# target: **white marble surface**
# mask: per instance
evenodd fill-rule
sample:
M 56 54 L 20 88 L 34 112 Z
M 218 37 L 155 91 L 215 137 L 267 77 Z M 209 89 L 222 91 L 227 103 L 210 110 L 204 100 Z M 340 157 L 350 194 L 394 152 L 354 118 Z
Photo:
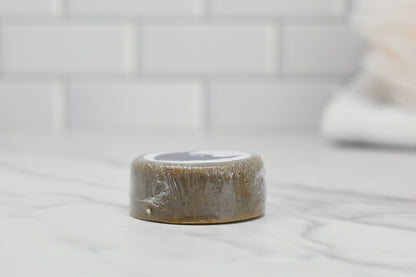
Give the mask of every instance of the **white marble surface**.
M 254 276 L 416 276 L 416 151 L 341 148 L 328 145 L 315 136 L 290 136 L 242 137 L 222 136 L 203 138 L 174 136 L 100 135 L 49 136 L 45 135 L 4 135 L 0 135 L 0 276 Z M 193 149 L 212 148 L 252 151 L 262 154 L 266 167 L 268 192 L 267 215 L 260 219 L 241 223 L 218 225 L 186 226 L 151 223 L 131 218 L 128 214 L 128 184 L 130 159 L 143 152 Z

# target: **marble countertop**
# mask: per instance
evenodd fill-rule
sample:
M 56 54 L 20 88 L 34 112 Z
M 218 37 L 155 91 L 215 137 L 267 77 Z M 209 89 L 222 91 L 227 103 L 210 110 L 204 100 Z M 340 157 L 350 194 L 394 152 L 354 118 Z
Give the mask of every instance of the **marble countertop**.
M 160 134 L 156 136 L 79 134 L 67 135 L 1 134 L 0 140 L 0 276 L 223 276 L 389 276 L 416 276 L 416 151 L 367 149 L 329 145 L 314 135 L 278 135 L 245 137 L 231 136 L 199 137 Z M 226 149 L 256 152 L 262 155 L 266 167 L 267 199 L 266 215 L 260 219 L 232 224 L 193 226 L 161 224 L 137 220 L 128 215 L 128 201 L 129 165 L 133 157 L 144 152 L 195 149 L 199 148 Z

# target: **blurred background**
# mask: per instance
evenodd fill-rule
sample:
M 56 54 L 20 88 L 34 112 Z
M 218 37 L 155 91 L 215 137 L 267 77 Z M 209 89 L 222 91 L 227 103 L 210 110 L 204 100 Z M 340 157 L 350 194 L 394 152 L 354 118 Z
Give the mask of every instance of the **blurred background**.
M 349 17 L 356 4 L 349 0 L 68 0 L 0 0 L 0 130 L 6 132 L 13 130 L 29 130 L 58 132 L 77 131 L 119 131 L 152 132 L 164 131 L 194 133 L 239 132 L 301 132 L 318 131 L 322 110 L 333 92 L 350 80 L 358 70 L 364 45 L 349 25 Z

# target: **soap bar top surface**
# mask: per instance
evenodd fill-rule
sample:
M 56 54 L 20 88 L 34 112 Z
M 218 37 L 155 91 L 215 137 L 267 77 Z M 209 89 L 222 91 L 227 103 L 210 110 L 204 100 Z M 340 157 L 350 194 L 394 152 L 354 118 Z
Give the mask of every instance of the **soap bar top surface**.
M 229 151 L 205 150 L 200 151 L 182 152 L 174 152 L 156 153 L 144 155 L 143 159 L 151 161 L 168 163 L 177 164 L 198 164 L 217 163 L 221 163 L 235 161 L 249 158 L 252 154 L 243 152 Z
M 133 160 L 131 168 L 131 197 L 130 214 L 134 217 L 145 220 L 169 223 L 188 224 L 199 224 L 220 223 L 245 220 L 263 215 L 265 203 L 265 189 L 263 164 L 259 155 L 233 151 L 202 150 L 201 151 L 179 152 L 162 152 L 142 155 Z

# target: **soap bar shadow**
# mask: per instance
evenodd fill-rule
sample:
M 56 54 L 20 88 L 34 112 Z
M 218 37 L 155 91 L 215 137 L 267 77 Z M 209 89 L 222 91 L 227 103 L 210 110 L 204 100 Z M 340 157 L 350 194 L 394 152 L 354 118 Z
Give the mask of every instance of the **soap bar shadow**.
M 237 224 L 239 224 L 259 220 L 265 216 L 264 214 L 259 216 L 246 219 L 229 221 L 221 222 L 215 222 L 211 223 L 207 222 L 202 223 L 182 222 L 168 222 L 153 220 L 143 219 L 130 215 L 133 219 L 138 219 L 144 222 L 157 223 L 169 225 L 174 225 L 193 226 L 198 226 L 217 225 Z

